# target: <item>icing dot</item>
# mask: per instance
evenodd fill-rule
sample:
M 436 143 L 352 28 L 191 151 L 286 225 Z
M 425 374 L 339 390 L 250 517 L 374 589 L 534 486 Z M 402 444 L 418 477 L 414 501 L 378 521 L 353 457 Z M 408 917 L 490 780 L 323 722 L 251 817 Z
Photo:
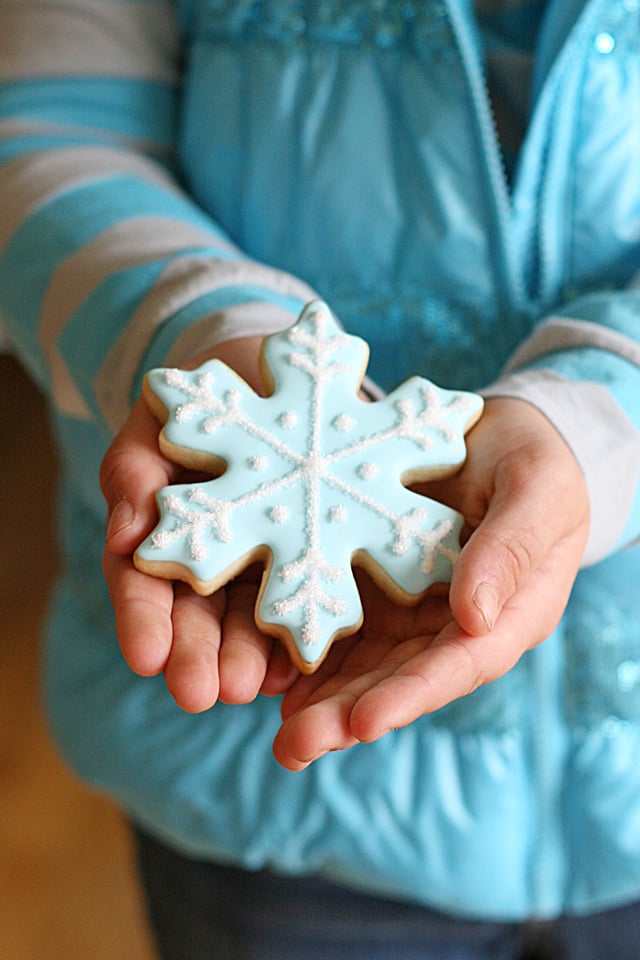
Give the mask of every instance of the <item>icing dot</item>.
M 335 417 L 333 421 L 333 425 L 336 430 L 340 432 L 348 432 L 356 426 L 356 421 L 353 417 L 346 413 L 342 413 Z
M 298 416 L 296 410 L 290 410 L 282 413 L 278 418 L 278 422 L 281 427 L 288 430 L 293 430 L 297 426 L 298 420 Z
M 359 477 L 364 480 L 370 480 L 375 478 L 379 472 L 379 468 L 377 464 L 373 462 L 368 461 L 360 464 L 357 471 Z
M 263 456 L 253 456 L 248 459 L 247 463 L 249 467 L 253 471 L 258 472 L 262 472 L 267 468 L 268 464 L 267 457 Z
M 281 524 L 287 522 L 290 516 L 289 508 L 284 505 L 277 505 L 271 509 L 270 514 L 269 513 L 271 520 L 275 523 Z
M 329 523 L 343 523 L 347 518 L 347 512 L 344 505 L 336 505 L 338 506 L 331 507 L 328 514 Z

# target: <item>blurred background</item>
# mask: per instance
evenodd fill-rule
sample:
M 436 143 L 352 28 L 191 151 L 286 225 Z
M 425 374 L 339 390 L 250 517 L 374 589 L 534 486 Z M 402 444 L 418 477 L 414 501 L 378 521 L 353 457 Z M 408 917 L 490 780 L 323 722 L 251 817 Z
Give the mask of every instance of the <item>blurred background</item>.
M 155 960 L 133 869 L 132 852 L 125 822 L 111 804 L 80 785 L 59 758 L 45 726 L 39 695 L 39 635 L 56 561 L 52 530 L 55 459 L 42 398 L 12 357 L 0 354 L 0 959 L 14 960 Z

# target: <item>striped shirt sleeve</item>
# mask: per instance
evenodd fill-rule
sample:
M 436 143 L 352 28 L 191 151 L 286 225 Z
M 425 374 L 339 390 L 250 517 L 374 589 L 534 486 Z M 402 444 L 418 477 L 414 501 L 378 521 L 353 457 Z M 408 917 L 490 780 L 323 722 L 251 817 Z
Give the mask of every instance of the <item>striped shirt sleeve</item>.
M 288 325 L 313 292 L 291 276 L 249 260 L 181 188 L 174 169 L 174 133 L 179 119 L 181 44 L 175 5 L 168 0 L 0 0 L 0 319 L 16 349 L 61 413 L 75 418 L 96 420 L 111 433 L 120 427 L 147 367 L 180 361 L 231 336 L 265 334 Z
M 632 287 L 626 291 L 595 294 L 568 305 L 565 314 L 551 317 L 541 324 L 513 355 L 503 376 L 483 392 L 486 397 L 507 396 L 525 400 L 540 409 L 560 433 L 575 455 L 584 475 L 591 503 L 591 528 L 583 559 L 583 567 L 595 563 L 617 550 L 640 543 L 640 336 L 638 291 Z

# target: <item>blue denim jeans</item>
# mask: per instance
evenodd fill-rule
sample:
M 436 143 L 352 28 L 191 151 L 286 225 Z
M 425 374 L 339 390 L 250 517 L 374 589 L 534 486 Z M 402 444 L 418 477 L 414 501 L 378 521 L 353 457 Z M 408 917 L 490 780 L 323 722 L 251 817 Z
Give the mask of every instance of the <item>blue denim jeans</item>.
M 185 857 L 138 830 L 136 834 L 137 851 L 151 923 L 162 960 L 640 960 L 640 904 L 586 917 L 564 917 L 548 923 L 512 924 L 462 921 L 422 907 L 360 894 L 318 879 L 282 877 L 266 871 L 255 873 Z

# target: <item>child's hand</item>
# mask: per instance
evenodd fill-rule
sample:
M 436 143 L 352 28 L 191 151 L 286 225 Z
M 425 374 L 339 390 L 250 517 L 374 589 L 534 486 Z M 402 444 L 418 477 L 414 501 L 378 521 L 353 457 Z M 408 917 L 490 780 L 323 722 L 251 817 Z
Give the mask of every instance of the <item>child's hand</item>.
M 365 622 L 358 636 L 337 644 L 316 675 L 298 679 L 285 696 L 282 709 L 283 725 L 273 746 L 277 760 L 288 769 L 301 769 L 326 752 L 377 739 L 390 730 L 408 724 L 508 672 L 526 651 L 550 636 L 562 615 L 581 560 L 589 526 L 589 504 L 585 482 L 574 456 L 550 422 L 532 406 L 519 400 L 493 399 L 487 402 L 485 414 L 467 437 L 469 459 L 456 477 L 428 486 L 428 493 L 458 509 L 467 518 L 469 537 L 454 571 L 448 602 L 429 597 L 415 610 L 394 607 L 369 586 L 364 595 Z
M 180 707 L 195 713 L 211 707 L 218 698 L 236 703 L 251 701 L 262 688 L 266 694 L 281 692 L 298 676 L 281 645 L 262 634 L 255 626 L 253 614 L 259 581 L 251 572 L 209 597 L 200 597 L 187 586 L 145 575 L 134 567 L 132 553 L 158 522 L 154 493 L 164 485 L 180 482 L 184 471 L 161 455 L 157 443 L 160 426 L 140 398 L 107 453 L 101 469 L 101 485 L 110 510 L 103 565 L 112 600 L 120 646 L 129 666 L 144 677 L 164 672 L 167 685 Z M 214 356 L 227 362 L 257 390 L 261 390 L 258 370 L 259 338 L 230 341 L 192 362 L 194 367 Z

